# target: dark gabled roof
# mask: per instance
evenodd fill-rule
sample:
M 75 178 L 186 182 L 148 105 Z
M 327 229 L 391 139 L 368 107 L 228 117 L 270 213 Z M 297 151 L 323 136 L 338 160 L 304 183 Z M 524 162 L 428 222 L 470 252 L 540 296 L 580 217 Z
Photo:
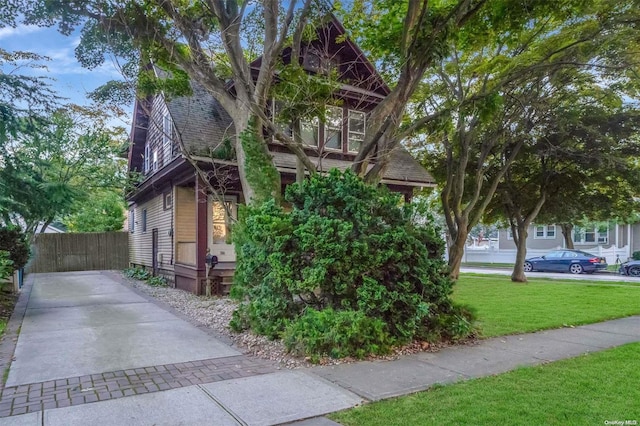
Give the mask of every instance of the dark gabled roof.
M 316 47 L 320 44 L 325 49 L 332 55 L 337 54 L 348 61 L 343 63 L 343 67 L 340 78 L 343 84 L 342 88 L 343 92 L 356 91 L 361 95 L 372 96 L 378 103 L 380 98 L 384 99 L 391 91 L 389 87 L 361 49 L 348 35 L 343 25 L 333 13 L 329 13 L 324 17 L 323 25 L 318 26 L 316 30 L 317 39 L 304 44 L 302 54 L 305 49 Z M 251 62 L 250 67 L 256 76 L 261 66 L 262 55 Z M 291 49 L 289 45 L 282 50 L 282 60 L 288 64 L 291 60 Z M 230 80 L 229 89 L 233 88 L 234 82 Z
M 167 104 L 171 116 L 174 123 L 174 127 L 181 137 L 187 151 L 194 155 L 206 157 L 226 139 L 235 137 L 235 129 L 231 118 L 221 105 L 199 83 L 191 82 L 193 92 L 192 96 L 170 99 Z M 397 148 L 392 152 L 388 168 L 383 177 L 384 183 L 412 186 L 431 186 L 435 184 L 434 178 L 403 148 Z M 296 156 L 290 153 L 272 152 L 276 167 L 282 172 L 290 172 L 295 173 L 296 165 Z M 324 171 L 334 168 L 345 170 L 352 165 L 352 161 L 324 158 L 320 163 Z M 316 157 L 309 157 L 317 166 L 320 160 Z
M 435 185 L 435 179 L 402 147 L 393 150 L 389 161 L 389 165 L 382 178 L 383 183 L 417 187 L 427 187 Z M 295 174 L 296 170 L 297 159 L 294 154 L 278 152 L 271 152 L 276 168 L 281 172 Z M 341 170 L 345 170 L 351 167 L 353 163 L 347 160 L 324 158 L 320 161 L 319 157 L 310 157 L 310 159 L 316 166 L 320 166 L 323 172 L 335 168 Z M 369 165 L 369 170 L 373 165 Z
M 189 153 L 197 155 L 209 155 L 211 151 L 215 149 L 226 139 L 235 139 L 235 130 L 232 119 L 226 111 L 204 87 L 191 80 L 191 85 L 193 93 L 191 96 L 179 97 L 167 100 L 167 107 L 174 124 L 174 128 Z

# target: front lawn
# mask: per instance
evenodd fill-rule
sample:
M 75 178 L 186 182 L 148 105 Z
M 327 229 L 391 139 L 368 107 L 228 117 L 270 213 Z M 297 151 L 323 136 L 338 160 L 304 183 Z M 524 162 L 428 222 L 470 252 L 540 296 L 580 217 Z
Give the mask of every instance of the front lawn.
M 487 337 L 519 333 L 591 323 L 628 316 L 640 313 L 640 285 L 636 283 L 617 283 L 570 280 L 553 280 L 541 278 L 535 278 L 526 283 L 511 283 L 509 276 L 463 274 L 454 288 L 454 300 L 474 307 L 477 311 L 482 336 Z
M 330 418 L 346 426 L 357 425 L 497 425 L 591 425 L 615 424 L 604 421 L 634 421 L 640 423 L 640 370 L 636 362 L 640 349 L 640 342 L 621 347 L 540 366 L 524 368 L 507 373 L 434 388 L 428 391 L 367 405 L 343 412 L 332 414 Z

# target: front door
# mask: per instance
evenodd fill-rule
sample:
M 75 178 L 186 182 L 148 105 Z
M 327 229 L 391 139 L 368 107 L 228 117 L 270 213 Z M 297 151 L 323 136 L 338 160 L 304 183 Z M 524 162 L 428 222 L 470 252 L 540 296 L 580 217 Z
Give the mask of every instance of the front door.
M 233 244 L 231 243 L 230 226 L 237 218 L 237 202 L 235 197 L 224 197 L 224 203 L 214 197 L 210 197 L 209 204 L 209 221 L 208 246 L 212 255 L 218 256 L 218 262 L 235 262 L 235 252 Z

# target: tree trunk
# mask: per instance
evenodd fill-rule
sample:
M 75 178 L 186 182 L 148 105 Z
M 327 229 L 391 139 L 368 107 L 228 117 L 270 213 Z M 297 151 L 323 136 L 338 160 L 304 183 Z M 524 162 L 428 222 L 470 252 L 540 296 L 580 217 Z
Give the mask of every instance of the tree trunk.
M 240 182 L 246 204 L 250 204 L 251 200 L 255 198 L 255 193 L 247 178 L 246 161 L 246 157 L 245 150 L 242 143 L 241 136 L 242 132 L 248 128 L 249 118 L 248 114 L 240 116 L 240 114 L 232 117 L 236 131 L 236 144 L 235 148 Z
M 49 225 L 53 222 L 54 218 L 48 218 L 44 223 L 41 228 L 40 231 L 41 234 L 45 233 L 45 232 Z
M 569 223 L 562 223 L 560 225 L 564 239 L 565 244 L 565 248 L 570 249 L 574 249 L 574 243 L 572 238 L 573 224 Z
M 528 282 L 524 272 L 524 263 L 526 258 L 527 248 L 526 250 L 527 238 L 527 229 L 528 225 L 520 225 L 516 228 L 517 238 L 513 238 L 515 239 L 517 249 L 516 258 L 513 271 L 511 277 L 511 281 L 516 282 Z
M 449 258 L 448 262 L 450 270 L 450 277 L 456 281 L 459 277 L 461 264 L 463 259 L 466 241 L 468 234 L 466 227 L 458 227 L 457 237 L 453 240 L 451 245 L 449 249 Z
M 262 125 L 260 120 L 246 113 L 233 118 L 236 131 L 236 153 L 238 170 L 245 201 L 248 204 L 259 203 L 273 198 L 279 201 L 281 189 L 279 174 L 268 151 L 268 147 L 261 134 Z
M 296 182 L 299 184 L 303 184 L 305 177 L 305 168 L 304 164 L 300 158 L 296 156 Z M 293 138 L 295 143 L 302 145 L 301 128 L 301 124 L 299 119 L 295 119 L 292 124 L 293 130 Z

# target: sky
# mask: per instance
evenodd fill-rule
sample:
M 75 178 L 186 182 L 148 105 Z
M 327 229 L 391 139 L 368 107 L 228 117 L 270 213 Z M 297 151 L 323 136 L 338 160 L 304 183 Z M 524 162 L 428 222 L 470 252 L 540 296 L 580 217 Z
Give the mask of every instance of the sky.
M 49 62 L 45 60 L 46 69 L 36 69 L 22 68 L 16 72 L 25 75 L 42 75 L 51 78 L 51 86 L 61 97 L 68 98 L 68 102 L 84 105 L 90 104 L 86 94 L 110 80 L 121 78 L 118 70 L 113 61 L 109 59 L 98 68 L 91 70 L 82 67 L 75 58 L 74 50 L 81 40 L 78 32 L 66 37 L 53 28 L 45 28 L 34 26 L 19 25 L 15 28 L 8 27 L 0 28 L 0 47 L 8 51 L 24 51 L 33 52 L 50 58 Z M 112 123 L 128 127 L 130 123 L 120 121 Z M 11 72 L 12 70 L 5 67 L 3 72 Z M 132 110 L 129 105 L 128 110 Z

